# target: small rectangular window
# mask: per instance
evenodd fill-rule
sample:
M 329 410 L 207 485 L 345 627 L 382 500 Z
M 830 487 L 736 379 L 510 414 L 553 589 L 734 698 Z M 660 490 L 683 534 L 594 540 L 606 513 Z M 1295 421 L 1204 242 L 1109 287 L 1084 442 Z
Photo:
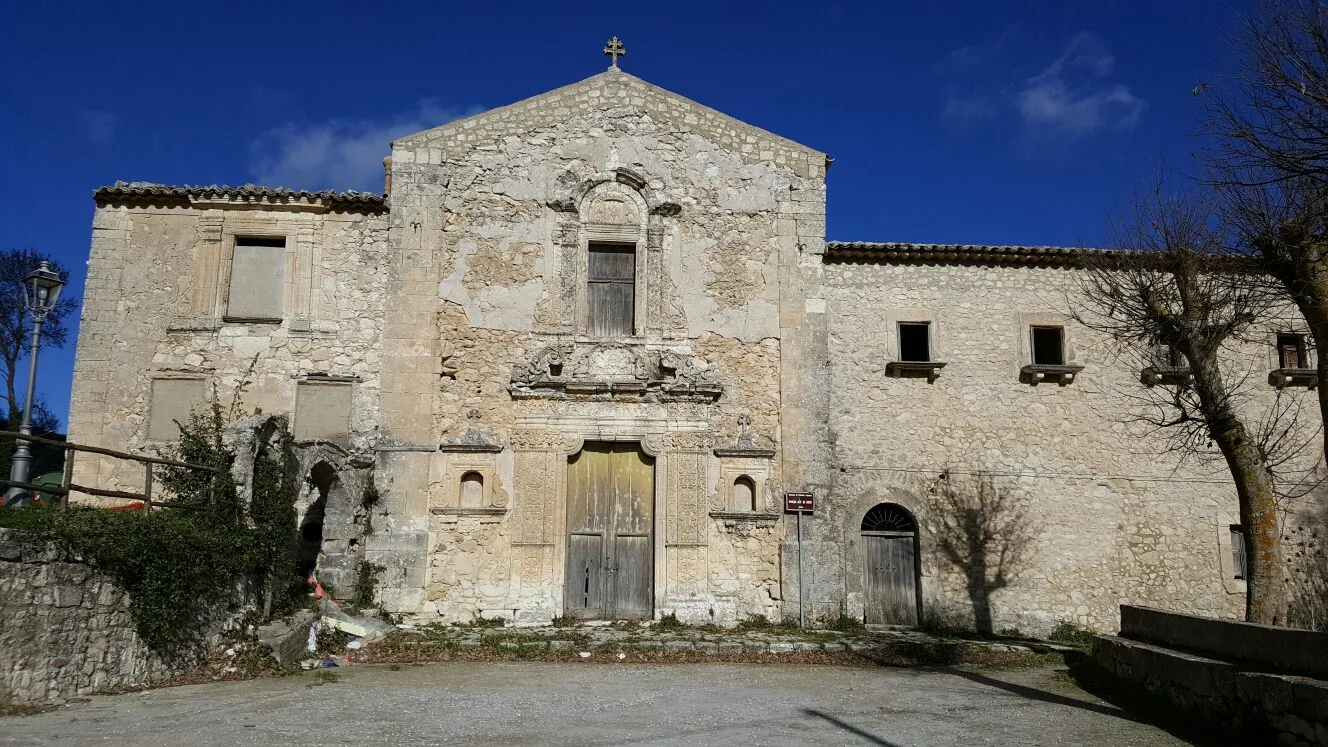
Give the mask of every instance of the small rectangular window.
M 1153 346 L 1150 365 L 1157 368 L 1186 368 L 1187 364 L 1183 354 L 1172 345 L 1158 343 Z
M 636 254 L 634 245 L 590 244 L 588 256 L 588 332 L 591 336 L 612 337 L 630 336 L 634 334 Z
M 1247 572 L 1244 533 L 1241 525 L 1231 525 L 1229 529 L 1233 564 L 1233 579 L 1245 579 Z
M 1036 326 L 1031 328 L 1032 362 L 1036 365 L 1064 365 L 1065 361 L 1062 327 Z
M 1298 369 L 1309 368 L 1305 346 L 1305 339 L 1303 335 L 1295 334 L 1277 334 L 1277 343 L 1279 362 L 1279 368 L 1288 369 Z
M 284 273 L 286 239 L 281 237 L 236 236 L 235 241 L 226 314 L 228 318 L 248 320 L 280 320 L 283 314 Z
M 929 337 L 929 322 L 900 322 L 898 326 L 899 340 L 899 360 L 903 362 L 931 362 L 931 355 Z

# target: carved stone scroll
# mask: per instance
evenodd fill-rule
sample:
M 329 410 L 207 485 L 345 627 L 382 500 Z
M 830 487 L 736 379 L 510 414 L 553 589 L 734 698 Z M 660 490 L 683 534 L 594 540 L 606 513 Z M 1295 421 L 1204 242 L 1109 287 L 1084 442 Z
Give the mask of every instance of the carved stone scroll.
M 642 347 L 613 342 L 547 346 L 514 366 L 509 392 L 515 399 L 636 399 L 649 401 L 696 402 L 713 403 L 722 395 L 723 389 L 706 363 L 686 354 L 668 350 L 652 352 Z

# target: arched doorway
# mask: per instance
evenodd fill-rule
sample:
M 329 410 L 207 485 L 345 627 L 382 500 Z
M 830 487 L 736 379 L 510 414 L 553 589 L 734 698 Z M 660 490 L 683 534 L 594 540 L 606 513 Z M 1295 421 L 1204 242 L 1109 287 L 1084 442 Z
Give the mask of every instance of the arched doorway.
M 329 492 L 336 479 L 335 470 L 325 462 L 319 462 L 311 469 L 308 480 L 317 493 L 317 497 L 309 507 L 300 523 L 297 548 L 297 568 L 303 580 L 316 568 L 322 550 L 324 535 L 324 523 L 327 507 Z
M 862 519 L 861 530 L 864 558 L 865 621 L 869 624 L 885 624 L 915 626 L 918 622 L 917 525 L 910 513 L 896 504 L 882 503 L 871 508 Z

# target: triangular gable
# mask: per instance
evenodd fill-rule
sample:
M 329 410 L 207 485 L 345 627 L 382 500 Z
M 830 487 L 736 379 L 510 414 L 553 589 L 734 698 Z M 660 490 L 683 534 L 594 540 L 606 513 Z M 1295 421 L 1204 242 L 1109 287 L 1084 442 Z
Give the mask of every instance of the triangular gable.
M 657 121 L 681 131 L 694 132 L 755 160 L 785 161 L 805 159 L 823 168 L 827 154 L 741 121 L 619 70 L 612 69 L 583 80 L 518 102 L 397 139 L 392 143 L 394 151 L 410 151 L 431 146 L 436 147 L 453 140 L 490 142 L 510 134 L 536 129 L 575 117 L 579 111 L 618 106 L 637 106 Z

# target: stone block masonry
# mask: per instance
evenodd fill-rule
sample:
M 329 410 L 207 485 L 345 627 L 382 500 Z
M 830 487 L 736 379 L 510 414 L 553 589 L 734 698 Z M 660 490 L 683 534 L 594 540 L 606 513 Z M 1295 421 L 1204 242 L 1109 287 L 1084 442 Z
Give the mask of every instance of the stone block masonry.
M 169 664 L 148 649 L 135 632 L 127 595 L 112 579 L 48 543 L 21 538 L 12 530 L 0 528 L 0 641 L 0 703 L 31 704 L 58 703 L 67 698 L 110 688 L 159 682 L 181 673 L 190 662 Z
M 1126 606 L 1122 606 L 1122 637 L 1100 636 L 1093 641 L 1093 658 L 1097 665 L 1128 687 L 1144 693 L 1191 718 L 1231 729 L 1224 735 L 1234 743 L 1265 743 L 1273 740 L 1286 745 L 1328 745 L 1328 680 L 1300 675 L 1310 670 L 1322 678 L 1323 662 L 1315 655 L 1328 645 L 1328 634 L 1256 625 Z

